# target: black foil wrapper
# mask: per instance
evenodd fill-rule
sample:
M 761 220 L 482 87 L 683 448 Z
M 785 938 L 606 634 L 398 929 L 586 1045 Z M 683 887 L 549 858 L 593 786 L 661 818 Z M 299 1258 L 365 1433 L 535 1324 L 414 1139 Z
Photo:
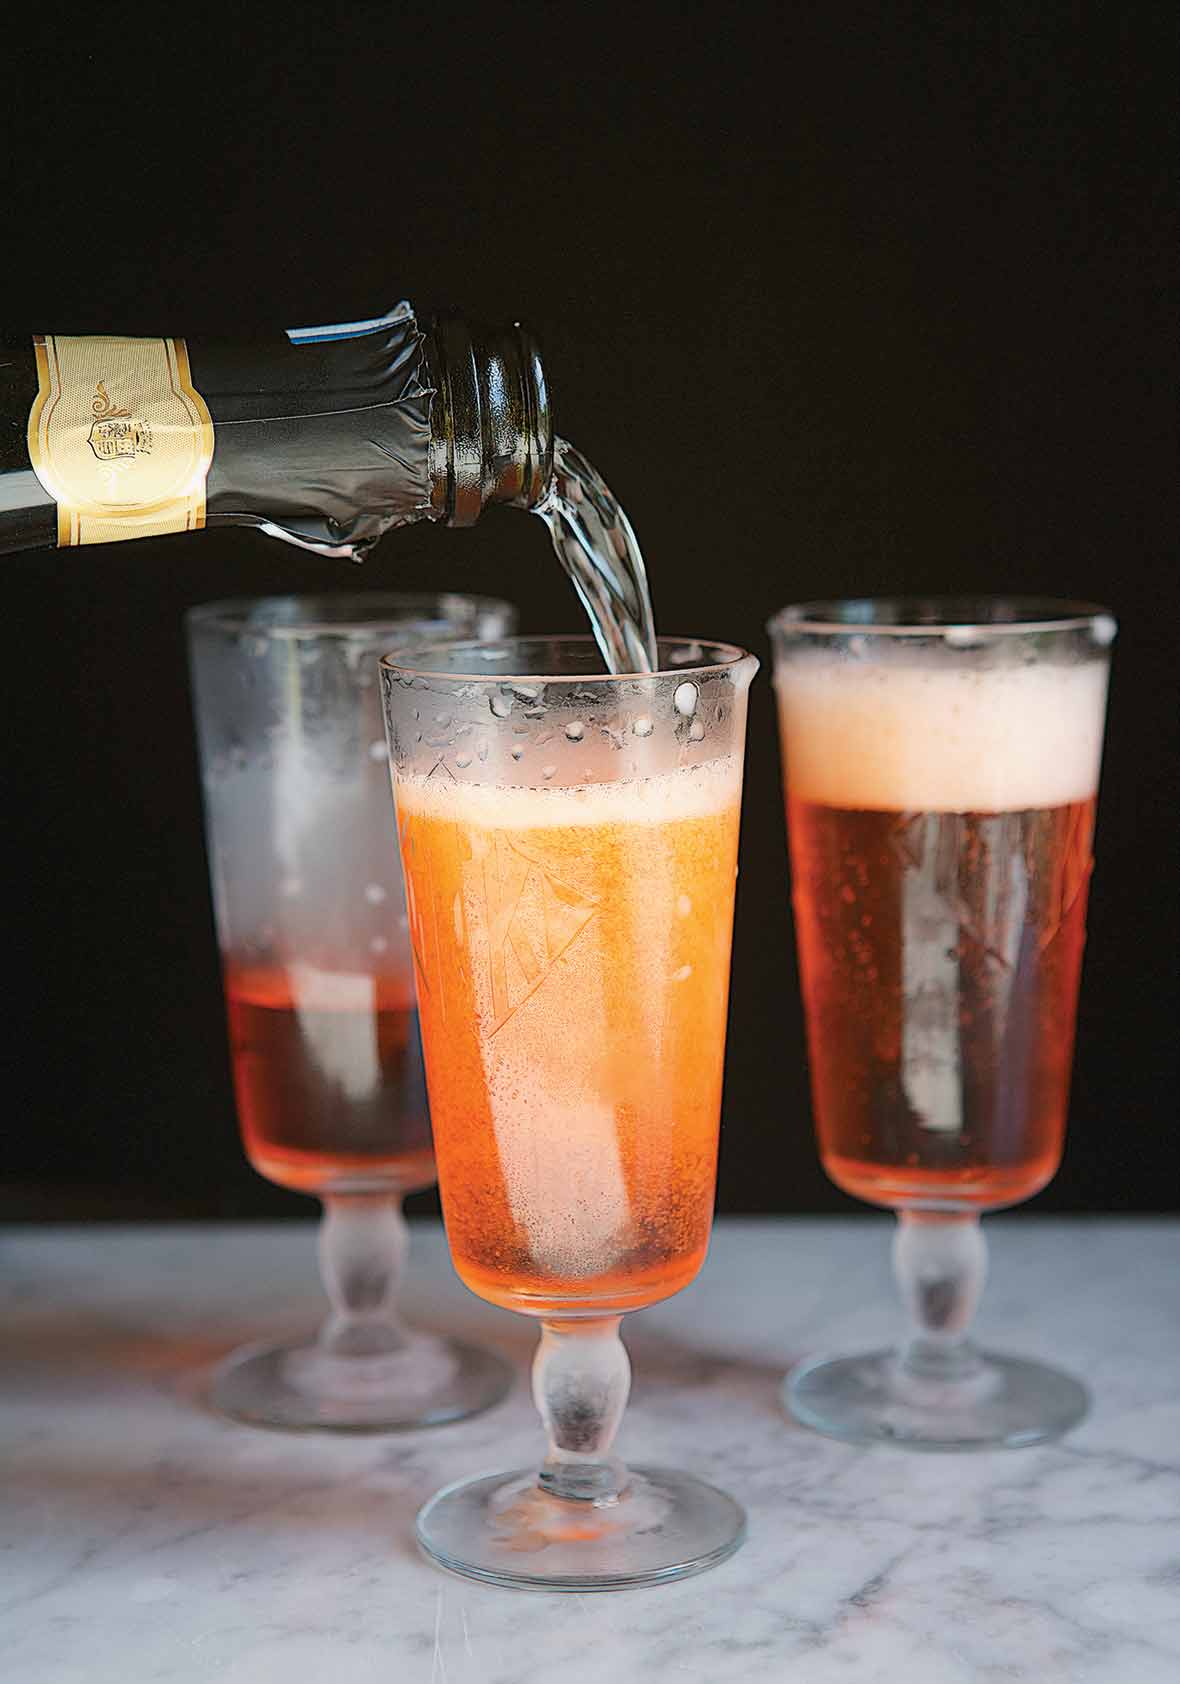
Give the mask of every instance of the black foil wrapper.
M 359 559 L 387 530 L 440 515 L 431 506 L 430 452 L 432 390 L 422 336 L 410 305 L 400 304 L 374 323 L 276 333 L 273 339 L 235 343 L 186 338 L 193 383 L 211 412 L 215 443 L 206 485 L 206 525 L 250 525 L 319 553 Z M 0 342 L 0 552 L 56 544 L 56 506 L 30 466 L 25 429 L 38 384 L 31 337 Z

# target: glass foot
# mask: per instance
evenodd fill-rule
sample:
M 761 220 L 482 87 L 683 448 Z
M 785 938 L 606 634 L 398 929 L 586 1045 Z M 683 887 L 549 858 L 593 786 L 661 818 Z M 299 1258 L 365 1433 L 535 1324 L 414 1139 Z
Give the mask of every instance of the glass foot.
M 681 1472 L 648 1467 L 633 1470 L 622 1497 L 603 1504 L 559 1498 L 539 1488 L 535 1470 L 484 1476 L 450 1485 L 435 1495 L 419 1512 L 416 1530 L 420 1546 L 440 1565 L 459 1574 L 504 1586 L 582 1592 L 629 1588 L 691 1576 L 724 1561 L 739 1548 L 746 1535 L 746 1515 L 738 1503 L 714 1486 Z
M 233 1353 L 215 1372 L 210 1397 L 219 1412 L 246 1423 L 282 1429 L 389 1432 L 443 1424 L 471 1416 L 501 1401 L 512 1383 L 512 1368 L 490 1351 L 460 1341 L 415 1334 L 401 1350 L 377 1356 L 344 1357 L 328 1354 L 316 1344 L 252 1347 Z
M 904 1370 L 895 1351 L 880 1351 L 859 1356 L 817 1359 L 796 1368 L 786 1379 L 783 1396 L 788 1411 L 800 1422 L 828 1436 L 859 1443 L 884 1442 L 918 1450 L 953 1451 L 1023 1446 L 1059 1437 L 1079 1422 L 1087 1412 L 1089 1400 L 1085 1387 L 1065 1373 L 1032 1361 L 980 1351 L 974 1371 L 960 1379 L 918 1377 Z

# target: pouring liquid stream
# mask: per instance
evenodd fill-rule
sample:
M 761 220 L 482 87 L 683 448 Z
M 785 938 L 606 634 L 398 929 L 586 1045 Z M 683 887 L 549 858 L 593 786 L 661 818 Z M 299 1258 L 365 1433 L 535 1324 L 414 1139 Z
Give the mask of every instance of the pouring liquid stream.
M 593 632 L 609 673 L 656 671 L 657 661 L 653 612 L 645 568 L 639 545 L 627 516 L 597 471 L 576 448 L 561 438 L 555 440 L 553 478 L 544 498 L 530 510 L 546 523 L 556 553 L 589 616 Z

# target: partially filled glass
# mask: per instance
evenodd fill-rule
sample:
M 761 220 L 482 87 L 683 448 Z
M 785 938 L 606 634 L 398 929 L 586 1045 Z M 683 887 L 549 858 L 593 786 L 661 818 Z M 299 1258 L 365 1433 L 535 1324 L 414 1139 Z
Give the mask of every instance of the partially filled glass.
M 730 646 L 659 640 L 659 672 L 608 677 L 590 638 L 514 639 L 435 651 L 401 650 L 381 665 L 444 1219 L 456 1270 L 487 1301 L 537 1317 L 542 1330 L 533 1391 L 550 1439 L 543 1468 L 490 1475 L 441 1491 L 418 1516 L 419 1541 L 442 1565 L 487 1581 L 578 1590 L 613 1588 L 682 1576 L 716 1564 L 742 1542 L 745 1516 L 732 1498 L 686 1473 L 652 1468 L 626 1470 L 611 1449 L 630 1383 L 619 1317 L 677 1292 L 697 1275 L 708 1245 L 714 1195 L 746 708 L 755 660 Z
M 368 594 L 213 603 L 189 614 L 189 634 L 213 884 L 238 1114 L 247 1157 L 267 1180 L 324 1200 L 319 1260 L 333 1312 L 316 1337 L 235 1353 L 214 1378 L 213 1400 L 226 1414 L 267 1426 L 389 1430 L 457 1419 L 498 1400 L 508 1387 L 508 1370 L 494 1354 L 402 1325 L 395 1297 L 408 1237 L 400 1206 L 405 1195 L 434 1184 L 435 1167 L 380 703 L 377 659 L 394 641 L 511 629 L 513 610 L 488 598 Z
M 819 1149 L 827 1174 L 846 1192 L 899 1213 L 893 1261 L 913 1328 L 904 1349 L 806 1364 L 788 1379 L 787 1401 L 798 1418 L 834 1436 L 942 1449 L 1026 1443 L 1057 1435 L 1079 1420 L 1088 1402 L 1079 1382 L 1039 1363 L 978 1352 L 966 1337 L 987 1267 L 979 1215 L 1030 1198 L 1053 1178 L 1064 1143 L 1113 619 L 1102 610 L 1052 601 L 819 602 L 785 610 L 773 623 L 796 926 Z

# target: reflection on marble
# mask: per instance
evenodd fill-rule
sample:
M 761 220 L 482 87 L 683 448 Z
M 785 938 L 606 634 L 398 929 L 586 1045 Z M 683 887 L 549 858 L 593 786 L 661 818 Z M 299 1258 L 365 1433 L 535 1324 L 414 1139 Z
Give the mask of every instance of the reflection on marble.
M 201 1408 L 198 1373 L 233 1343 L 315 1324 L 320 1311 L 311 1228 L 23 1230 L 0 1242 L 4 1319 L 0 1412 L 0 1673 L 6 1684 L 303 1684 L 608 1684 L 751 1681 L 817 1684 L 1176 1684 L 1180 1676 L 1180 1223 L 1048 1221 L 1028 1216 L 989 1223 L 993 1269 L 979 1333 L 997 1347 L 1054 1358 L 1090 1382 L 1093 1414 L 1063 1445 L 974 1456 L 925 1456 L 832 1444 L 787 1422 L 777 1400 L 782 1370 L 804 1351 L 876 1344 L 895 1324 L 886 1221 L 720 1223 L 705 1276 L 678 1299 L 629 1320 L 635 1384 L 620 1448 L 632 1458 L 682 1464 L 724 1485 L 748 1505 L 751 1539 L 735 1559 L 696 1581 L 606 1597 L 566 1597 L 500 1591 L 446 1576 L 416 1556 L 410 1533 L 415 1508 L 442 1482 L 476 1471 L 532 1463 L 541 1448 L 524 1377 L 533 1339 L 524 1321 L 481 1306 L 452 1277 L 438 1231 L 415 1231 L 408 1309 L 451 1331 L 495 1343 L 519 1364 L 521 1380 L 508 1402 L 473 1422 L 396 1438 L 273 1435 L 218 1420 Z

